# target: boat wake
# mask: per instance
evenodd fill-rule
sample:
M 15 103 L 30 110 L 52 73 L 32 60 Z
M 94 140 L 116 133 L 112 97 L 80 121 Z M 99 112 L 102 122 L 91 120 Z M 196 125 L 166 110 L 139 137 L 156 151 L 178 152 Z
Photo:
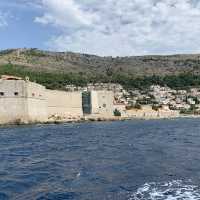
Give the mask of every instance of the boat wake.
M 154 183 L 156 182 L 151 183 L 147 183 L 145 184 L 141 187 L 134 193 L 133 193 L 129 199 L 130 200 L 200 200 L 200 187 L 198 186 L 193 185 L 191 181 L 185 182 L 178 180 L 179 181 L 174 181 L 162 183 Z

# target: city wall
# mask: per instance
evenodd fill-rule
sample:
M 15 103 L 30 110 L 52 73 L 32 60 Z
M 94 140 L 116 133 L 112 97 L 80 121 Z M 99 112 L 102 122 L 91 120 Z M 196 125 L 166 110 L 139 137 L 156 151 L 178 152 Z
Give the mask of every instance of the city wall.
M 47 108 L 47 100 L 46 89 L 44 86 L 31 82 L 27 82 L 26 86 L 27 88 L 27 97 L 28 117 L 29 121 L 36 121 L 43 122 L 47 121 L 48 117 Z
M 27 80 L 17 79 L 11 77 L 11 79 L 0 79 L 0 124 L 13 123 L 26 123 L 45 122 L 57 120 L 80 119 L 84 116 L 83 112 L 82 92 L 70 92 L 54 90 L 48 90 L 43 86 L 33 82 Z M 126 110 L 125 104 L 114 104 L 114 96 L 113 92 L 104 90 L 100 91 L 96 91 L 92 90 L 89 96 L 91 109 L 89 114 L 85 115 L 87 119 L 87 117 L 95 118 L 110 119 L 114 117 L 114 110 L 117 109 L 121 114 L 121 118 L 135 118 L 148 119 L 171 118 L 179 117 L 179 112 L 170 110 L 168 108 L 164 108 L 157 110 L 153 110 L 151 106 L 142 106 L 142 109 L 136 109 Z
M 113 117 L 114 105 L 113 106 L 114 96 L 113 92 L 109 91 L 91 91 L 91 107 L 92 107 L 91 111 L 91 115 L 93 116 L 97 116 L 106 118 Z
M 58 118 L 63 120 L 73 118 L 80 118 L 83 116 L 82 105 L 82 96 L 81 92 L 68 92 L 53 90 L 48 90 L 43 86 L 36 83 L 19 79 L 13 79 L 9 80 L 5 79 L 0 79 L 0 124 L 15 123 L 27 123 L 46 122 L 50 120 L 50 118 L 57 120 Z
M 37 122 L 43 122 L 47 120 L 47 115 L 45 107 L 46 103 L 45 94 L 45 87 L 42 86 L 35 83 L 27 82 L 23 80 L 4 80 L 0 79 L 0 122 L 1 124 L 8 123 L 19 123 L 24 122 L 22 123 Z
M 47 100 L 47 108 L 48 118 L 55 117 L 57 116 L 63 118 L 77 117 L 81 117 L 83 116 L 82 105 L 82 93 L 80 92 L 69 92 L 53 90 L 46 90 Z

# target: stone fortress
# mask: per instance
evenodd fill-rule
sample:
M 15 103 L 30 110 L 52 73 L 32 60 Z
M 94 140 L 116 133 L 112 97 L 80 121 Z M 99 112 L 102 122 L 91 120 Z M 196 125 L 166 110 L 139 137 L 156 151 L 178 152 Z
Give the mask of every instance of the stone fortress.
M 42 122 L 47 120 L 47 108 L 46 110 L 47 105 L 45 89 L 45 87 L 29 81 L 28 79 L 24 80 L 21 79 L 21 78 L 9 76 L 3 76 L 0 80 L 0 122 L 1 124 L 10 123 L 18 123 L 22 122 L 26 123 L 36 121 L 40 121 Z
M 113 92 L 109 91 L 88 91 L 84 97 L 83 92 L 79 91 L 68 92 L 66 91 L 51 90 L 47 89 L 43 86 L 33 82 L 30 82 L 28 78 L 24 79 L 17 77 L 3 75 L 0 80 L 0 124 L 15 123 L 31 123 L 42 122 L 42 123 L 51 121 L 62 120 L 64 121 L 81 119 L 85 116 L 96 117 L 100 117 L 107 118 L 113 116 L 113 107 L 114 97 Z
M 50 90 L 43 86 L 34 82 L 29 81 L 29 78 L 25 78 L 25 80 L 19 77 L 3 75 L 0 80 L 0 124 L 10 124 L 33 123 L 63 122 L 86 120 L 114 120 L 131 118 L 148 119 L 171 118 L 179 117 L 179 111 L 174 110 L 170 110 L 168 105 L 164 105 L 156 110 L 152 109 L 152 106 L 148 105 L 143 105 L 140 109 L 134 107 L 130 108 L 129 104 L 123 100 L 127 92 L 120 85 L 114 84 L 103 84 L 89 85 L 85 88 L 74 88 L 74 85 L 66 86 L 66 91 Z

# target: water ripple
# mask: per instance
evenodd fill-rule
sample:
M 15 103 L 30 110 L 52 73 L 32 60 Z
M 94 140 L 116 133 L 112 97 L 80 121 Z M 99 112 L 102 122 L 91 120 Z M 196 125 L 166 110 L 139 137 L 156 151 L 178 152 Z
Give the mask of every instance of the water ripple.
M 200 136 L 199 132 L 200 128 L 200 124 L 198 119 L 177 119 L 175 120 L 153 120 L 145 121 L 139 120 L 120 122 L 110 122 L 88 123 L 56 125 L 44 125 L 0 128 L 0 200 L 67 200 L 131 200 L 195 200 L 200 199 L 200 192 L 199 188 L 200 182 Z

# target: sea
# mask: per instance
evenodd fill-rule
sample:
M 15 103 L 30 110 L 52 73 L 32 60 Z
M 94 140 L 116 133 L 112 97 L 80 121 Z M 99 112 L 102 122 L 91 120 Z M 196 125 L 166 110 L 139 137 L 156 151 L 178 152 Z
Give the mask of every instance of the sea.
M 2 127 L 0 129 L 0 200 L 200 200 L 200 119 L 175 119 L 173 120 L 134 120 L 128 121 L 106 122 L 71 123 L 52 125 L 37 125 Z

